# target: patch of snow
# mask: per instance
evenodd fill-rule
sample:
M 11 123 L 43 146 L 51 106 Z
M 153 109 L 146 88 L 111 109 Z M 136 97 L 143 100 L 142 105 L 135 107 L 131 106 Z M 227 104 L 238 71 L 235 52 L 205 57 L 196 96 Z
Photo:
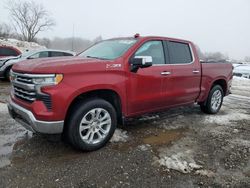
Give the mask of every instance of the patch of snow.
M 239 138 L 235 138 L 237 139 L 230 140 L 231 144 L 239 146 L 249 147 L 250 149 L 250 140 L 246 140 Z
M 160 124 L 160 127 L 166 130 L 172 130 L 181 129 L 185 127 L 185 125 L 184 124 L 176 123 L 173 125 L 165 123 L 164 122 L 161 126 Z
M 0 103 L 0 113 L 7 113 L 8 111 L 7 105 L 3 103 Z
M 42 46 L 34 42 L 21 41 L 16 39 L 11 39 L 12 38 L 8 39 L 0 39 L 0 45 L 12 46 L 18 49 L 22 52 L 28 51 L 31 50 L 45 49 L 47 47 L 43 46 Z
M 233 129 L 233 133 L 239 133 L 239 130 L 237 129 Z
M 224 125 L 226 125 L 232 122 L 233 121 L 245 120 L 249 120 L 250 118 L 250 117 L 244 110 L 244 112 L 239 110 L 235 110 L 230 113 L 226 114 L 222 114 L 208 115 L 205 117 L 205 123 L 214 123 Z
M 151 146 L 148 144 L 144 144 L 146 145 L 139 145 L 138 148 L 142 151 L 146 151 L 151 149 Z
M 120 129 L 116 129 L 113 136 L 110 140 L 110 142 L 127 142 L 129 137 L 127 133 L 127 131 Z
M 250 97 L 246 96 L 239 95 L 235 94 L 230 94 L 230 96 L 235 97 L 238 99 L 242 100 L 246 100 L 245 99 L 250 101 Z
M 165 156 L 161 157 L 158 161 L 161 166 L 164 166 L 170 169 L 176 170 L 183 173 L 189 173 L 193 171 L 193 170 L 197 170 L 202 168 L 202 166 L 197 164 L 196 163 L 193 158 L 192 155 L 192 151 L 190 150 L 185 150 L 187 151 L 182 151 L 171 155 L 169 156 Z
M 231 90 L 233 94 L 241 95 L 245 96 L 250 97 L 250 79 L 245 78 L 241 77 L 238 77 L 234 76 L 232 81 L 232 85 Z
M 138 120 L 143 121 L 145 121 L 159 118 L 159 115 L 155 115 L 149 116 L 145 115 L 143 116 Z
M 209 170 L 200 169 L 200 170 L 195 171 L 195 174 L 203 176 L 212 177 L 216 176 L 215 175 L 215 173 Z

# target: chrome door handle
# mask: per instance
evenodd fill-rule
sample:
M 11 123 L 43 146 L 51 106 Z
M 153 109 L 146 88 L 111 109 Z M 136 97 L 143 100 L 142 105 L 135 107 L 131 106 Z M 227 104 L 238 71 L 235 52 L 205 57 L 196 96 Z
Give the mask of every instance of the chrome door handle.
M 194 70 L 191 72 L 196 73 L 194 74 L 201 72 L 198 70 Z
M 171 73 L 172 72 L 164 71 L 160 73 L 162 74 L 160 75 L 170 75 Z

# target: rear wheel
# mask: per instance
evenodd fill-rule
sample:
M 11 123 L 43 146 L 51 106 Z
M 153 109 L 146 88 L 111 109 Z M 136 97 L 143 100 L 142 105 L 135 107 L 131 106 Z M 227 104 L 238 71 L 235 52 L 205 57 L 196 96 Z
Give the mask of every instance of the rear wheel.
M 116 112 L 113 106 L 108 102 L 102 99 L 92 99 L 85 101 L 81 101 L 76 105 L 74 106 L 68 122 L 66 126 L 68 126 L 66 130 L 67 135 L 69 143 L 78 149 L 86 151 L 91 151 L 96 150 L 102 147 L 109 141 L 113 134 L 116 128 L 117 120 L 116 116 Z
M 223 91 L 220 85 L 215 85 L 210 91 L 207 99 L 206 102 L 200 104 L 200 107 L 203 112 L 210 114 L 214 114 L 218 113 L 220 109 L 223 102 Z

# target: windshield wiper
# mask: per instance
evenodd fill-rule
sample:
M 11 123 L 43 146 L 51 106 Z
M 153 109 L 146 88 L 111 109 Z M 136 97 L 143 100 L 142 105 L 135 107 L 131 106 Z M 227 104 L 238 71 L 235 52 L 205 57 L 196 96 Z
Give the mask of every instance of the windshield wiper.
M 85 56 L 88 58 L 93 58 L 103 60 L 110 60 L 108 58 L 104 58 L 91 56 Z

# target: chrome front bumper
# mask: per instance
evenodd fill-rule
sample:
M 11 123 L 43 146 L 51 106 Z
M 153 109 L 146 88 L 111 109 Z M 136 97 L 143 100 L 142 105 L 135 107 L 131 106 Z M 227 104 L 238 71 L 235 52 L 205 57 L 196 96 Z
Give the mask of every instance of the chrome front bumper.
M 23 126 L 27 129 L 33 132 L 35 132 L 47 134 L 55 134 L 62 133 L 63 131 L 64 121 L 43 121 L 37 120 L 34 116 L 32 112 L 20 106 L 15 103 L 10 99 L 8 106 L 9 113 L 13 119 L 14 119 Z

